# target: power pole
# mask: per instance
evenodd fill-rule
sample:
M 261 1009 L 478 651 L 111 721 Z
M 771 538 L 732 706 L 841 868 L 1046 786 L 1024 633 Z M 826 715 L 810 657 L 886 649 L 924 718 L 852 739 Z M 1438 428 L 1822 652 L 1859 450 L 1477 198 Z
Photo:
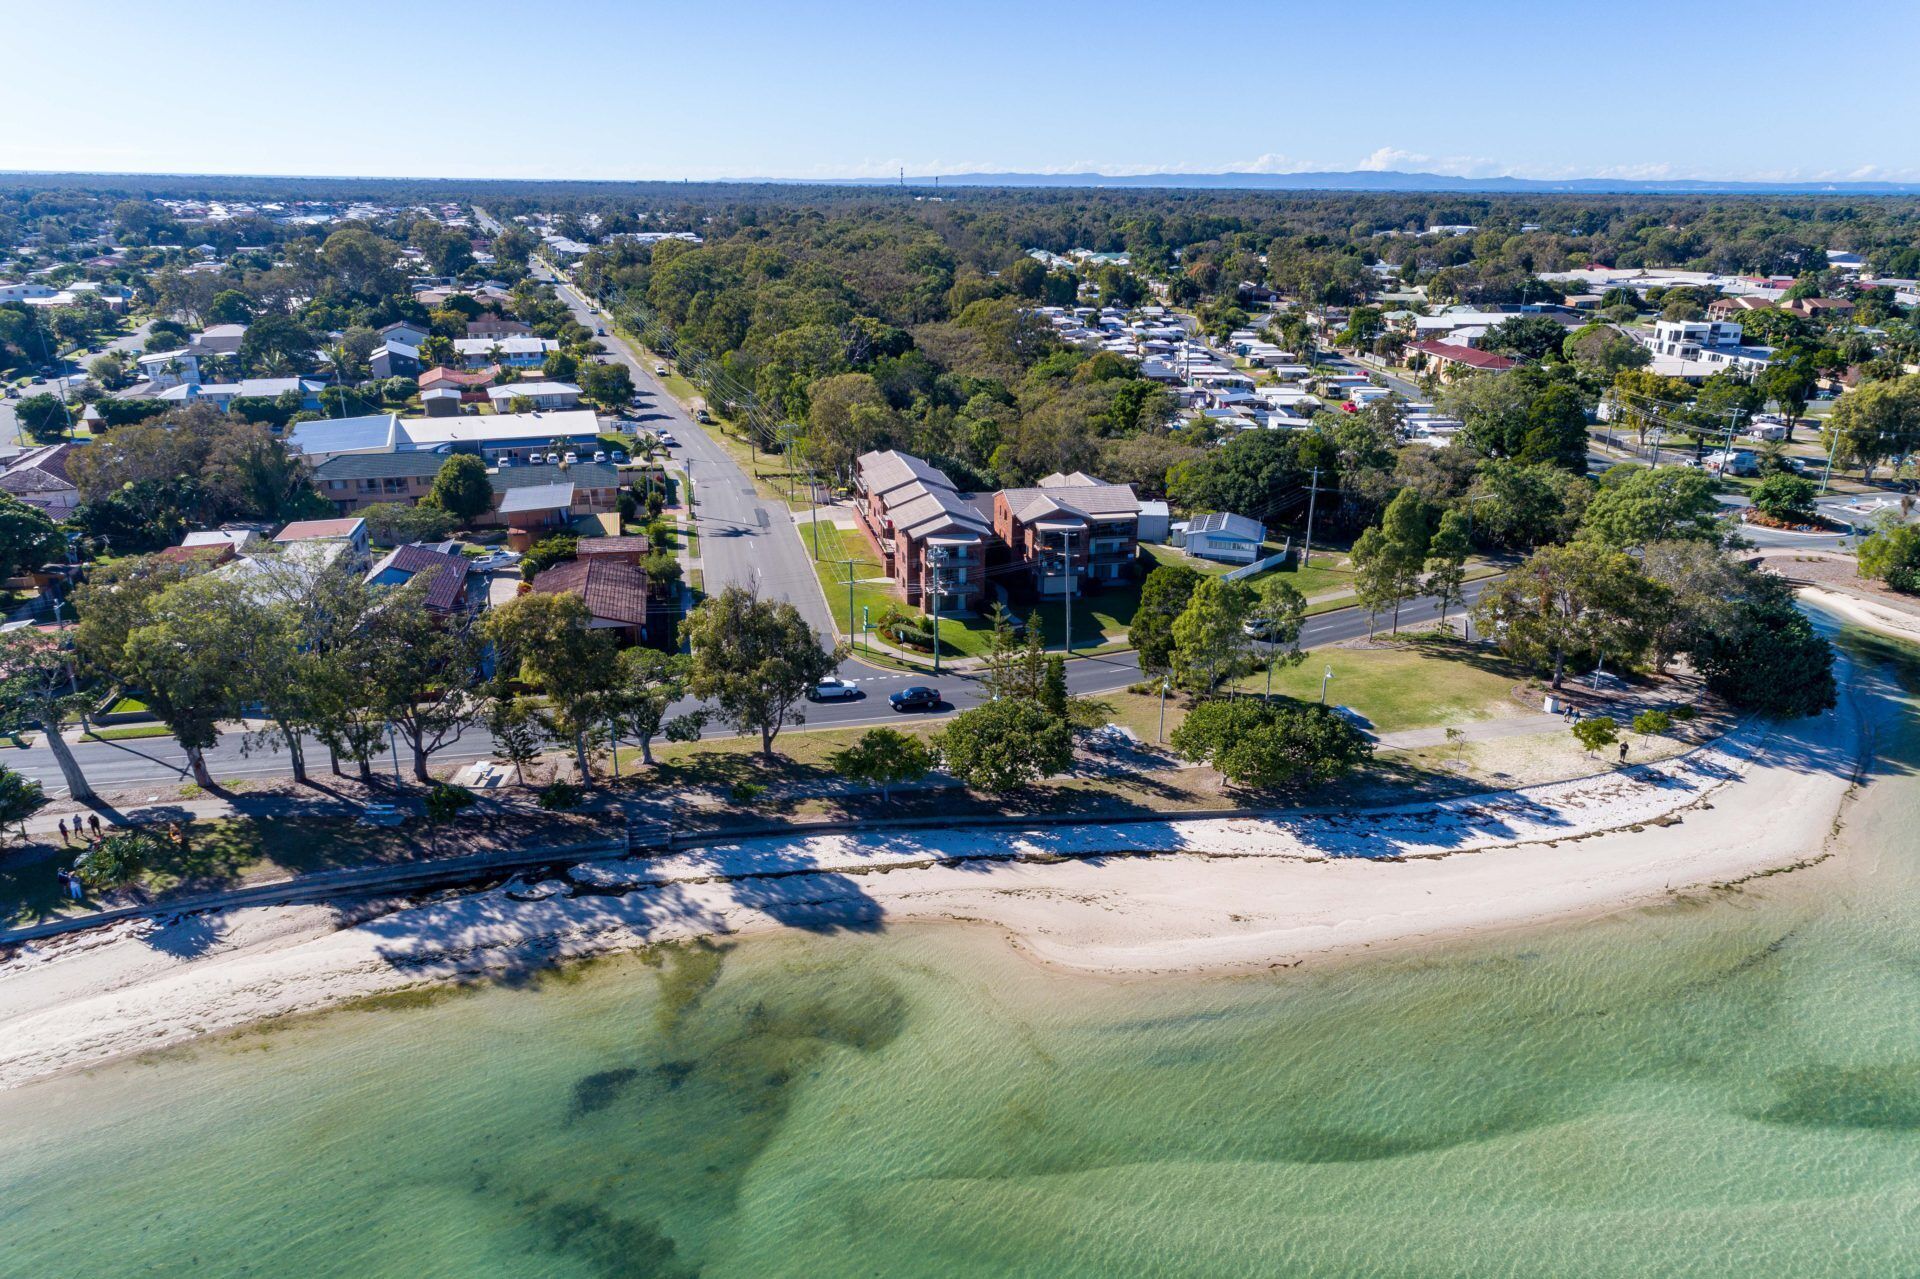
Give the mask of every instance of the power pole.
M 928 566 L 933 594 L 933 649 L 934 659 L 933 674 L 939 675 L 941 668 L 940 626 L 941 576 L 945 558 L 945 548 L 937 546 L 930 549 L 927 554 Z
M 1310 503 L 1300 565 L 1304 568 L 1310 564 L 1311 548 L 1311 537 L 1317 494 L 1317 482 L 1318 468 L 1314 467 L 1311 474 Z
M 1071 602 L 1075 588 L 1074 567 L 1072 563 L 1071 530 L 1062 530 L 1063 554 L 1065 570 L 1065 587 L 1063 596 L 1064 614 L 1064 651 L 1069 657 L 1071 650 Z

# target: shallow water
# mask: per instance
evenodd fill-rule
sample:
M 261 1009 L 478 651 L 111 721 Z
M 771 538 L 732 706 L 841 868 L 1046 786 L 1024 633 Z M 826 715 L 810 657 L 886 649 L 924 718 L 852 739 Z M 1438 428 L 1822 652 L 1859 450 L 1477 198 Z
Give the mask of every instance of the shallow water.
M 1847 820 L 1844 857 L 1719 897 L 1534 936 L 1314 973 L 1173 982 L 1106 982 L 1040 970 L 982 928 L 914 928 L 875 935 L 793 936 L 605 961 L 534 986 L 393 1001 L 225 1038 L 0 1096 L 0 1275 L 592 1276 L 947 1275 L 1888 1275 L 1920 1272 L 1920 789 L 1910 740 L 1882 740 L 1882 773 Z

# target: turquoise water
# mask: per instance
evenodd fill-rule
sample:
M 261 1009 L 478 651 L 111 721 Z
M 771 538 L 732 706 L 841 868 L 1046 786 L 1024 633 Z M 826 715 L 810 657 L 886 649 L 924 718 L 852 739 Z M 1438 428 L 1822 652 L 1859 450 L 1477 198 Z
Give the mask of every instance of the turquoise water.
M 392 1276 L 1523 1275 L 1908 1275 L 1920 1270 L 1920 784 L 1908 772 L 1912 743 L 1889 739 L 1882 774 L 1847 818 L 1847 856 L 1721 897 L 1424 956 L 1252 979 L 1112 983 L 1037 969 L 987 930 L 952 926 L 863 935 L 803 935 L 605 961 L 541 984 L 336 1012 L 0 1095 L 0 1275 Z

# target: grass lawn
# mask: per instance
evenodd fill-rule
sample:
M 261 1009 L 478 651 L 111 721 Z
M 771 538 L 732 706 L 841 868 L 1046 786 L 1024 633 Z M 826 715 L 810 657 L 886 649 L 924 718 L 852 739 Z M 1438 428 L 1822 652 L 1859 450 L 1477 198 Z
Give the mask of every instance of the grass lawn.
M 1405 638 L 1395 645 L 1370 648 L 1333 648 L 1310 651 L 1301 665 L 1273 673 L 1272 690 L 1306 701 L 1317 701 L 1323 672 L 1330 666 L 1334 673 L 1327 686 L 1327 702 L 1351 706 L 1381 732 L 1518 715 L 1525 710 L 1508 696 L 1510 691 L 1526 674 L 1486 649 L 1453 638 L 1424 634 Z M 1238 688 L 1257 693 L 1267 687 L 1264 671 L 1244 678 Z
M 814 564 L 828 607 L 843 635 L 858 635 L 863 609 L 876 621 L 887 608 L 903 607 L 889 585 L 863 579 L 883 577 L 883 568 L 869 542 L 858 532 L 821 522 L 817 529 L 818 556 Z M 802 541 L 810 555 L 814 553 L 816 530 L 811 523 L 801 530 Z M 849 594 L 850 576 L 853 590 Z
M 115 701 L 108 709 L 109 714 L 142 713 L 149 711 L 150 707 L 145 702 L 131 696 L 123 696 Z
M 84 736 L 88 739 L 105 741 L 128 740 L 168 736 L 171 732 L 162 724 L 142 724 L 117 727 L 105 727 L 88 731 Z

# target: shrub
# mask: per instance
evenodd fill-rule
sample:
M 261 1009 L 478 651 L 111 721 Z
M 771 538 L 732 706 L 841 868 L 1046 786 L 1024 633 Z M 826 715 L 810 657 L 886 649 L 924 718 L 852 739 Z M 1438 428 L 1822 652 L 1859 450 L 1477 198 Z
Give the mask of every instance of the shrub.
M 449 821 L 461 811 L 476 802 L 476 796 L 468 789 L 442 782 L 434 784 L 427 793 L 423 802 L 426 815 L 431 822 L 438 823 Z
M 1618 740 L 1618 725 L 1610 716 L 1596 716 L 1580 720 L 1572 726 L 1572 733 L 1587 752 L 1592 753 Z
M 165 846 L 159 837 L 149 832 L 137 830 L 117 830 L 109 833 L 83 853 L 73 865 L 89 889 L 102 890 L 132 882 L 165 851 Z
M 551 811 L 567 810 L 577 807 L 582 798 L 581 788 L 574 783 L 558 779 L 537 791 L 536 802 L 541 809 Z
M 1644 736 L 1653 736 L 1665 734 L 1671 730 L 1673 718 L 1667 711 L 1650 709 L 1637 713 L 1631 723 L 1633 731 Z

